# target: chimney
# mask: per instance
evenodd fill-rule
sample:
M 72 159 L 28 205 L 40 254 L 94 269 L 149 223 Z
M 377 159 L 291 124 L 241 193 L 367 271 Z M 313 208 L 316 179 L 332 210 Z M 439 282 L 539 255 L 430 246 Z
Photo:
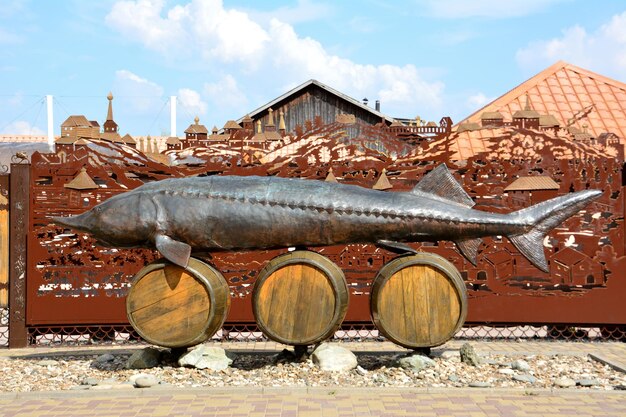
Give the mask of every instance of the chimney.
M 379 112 L 380 112 L 380 100 L 376 100 L 375 103 L 375 110 Z

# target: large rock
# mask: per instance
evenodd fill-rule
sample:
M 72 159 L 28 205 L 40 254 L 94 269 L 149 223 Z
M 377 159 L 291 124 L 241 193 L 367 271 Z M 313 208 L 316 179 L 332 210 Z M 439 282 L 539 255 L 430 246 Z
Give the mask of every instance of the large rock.
M 229 357 L 224 349 L 217 347 L 202 345 L 199 346 L 181 356 L 178 360 L 178 364 L 181 366 L 185 366 L 194 367 L 198 369 L 209 369 L 215 371 L 227 369 L 232 363 L 233 359 Z
M 412 353 L 408 355 L 400 357 L 397 361 L 398 366 L 402 367 L 403 369 L 407 369 L 416 372 L 421 371 L 422 369 L 435 366 L 436 363 L 430 358 L 426 356 L 419 354 Z
M 356 356 L 350 351 L 342 347 L 325 343 L 324 343 L 314 350 L 311 356 L 312 361 L 322 370 L 327 371 L 348 371 L 356 368 L 358 364 Z
M 151 368 L 155 367 L 159 365 L 162 354 L 160 350 L 153 347 L 148 347 L 134 353 L 130 357 L 127 362 L 127 369 L 144 369 Z
M 464 343 L 459 350 L 461 363 L 462 362 L 472 366 L 477 366 L 480 364 L 480 360 L 473 347 L 470 343 Z

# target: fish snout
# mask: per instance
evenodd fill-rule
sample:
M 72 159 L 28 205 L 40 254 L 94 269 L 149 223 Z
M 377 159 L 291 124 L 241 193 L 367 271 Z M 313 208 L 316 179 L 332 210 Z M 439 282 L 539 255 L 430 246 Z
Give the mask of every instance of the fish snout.
M 84 213 L 79 215 L 66 217 L 60 216 L 54 216 L 50 219 L 56 224 L 78 230 L 89 231 L 91 227 L 87 213 Z

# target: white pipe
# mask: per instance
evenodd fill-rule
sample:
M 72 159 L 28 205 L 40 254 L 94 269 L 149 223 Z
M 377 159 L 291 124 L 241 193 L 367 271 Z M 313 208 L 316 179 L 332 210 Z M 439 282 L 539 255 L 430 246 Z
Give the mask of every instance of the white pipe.
M 47 140 L 50 151 L 53 151 L 54 147 L 54 138 L 53 115 L 53 95 L 46 95 L 47 107 Z
M 177 97 L 175 96 L 171 96 L 170 99 L 171 117 L 171 121 L 170 136 L 175 137 L 176 137 L 176 111 Z

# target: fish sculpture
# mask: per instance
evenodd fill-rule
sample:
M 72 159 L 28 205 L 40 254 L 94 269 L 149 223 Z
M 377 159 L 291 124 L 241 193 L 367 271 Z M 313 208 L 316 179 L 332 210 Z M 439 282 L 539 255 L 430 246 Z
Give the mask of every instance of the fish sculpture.
M 602 193 L 597 190 L 585 190 L 564 195 L 509 214 L 491 213 L 472 209 L 474 202 L 442 163 L 429 173 L 410 192 L 384 192 L 351 185 L 311 180 L 268 177 L 213 176 L 170 179 L 145 184 L 131 191 L 117 195 L 81 214 L 69 217 L 53 217 L 54 223 L 92 234 L 102 245 L 125 248 L 138 247 L 155 248 L 172 263 L 186 267 L 192 251 L 238 250 L 317 246 L 360 243 L 372 243 L 396 251 L 416 252 L 405 242 L 453 240 L 462 254 L 475 265 L 482 236 L 506 236 L 529 261 L 543 271 L 549 271 L 542 244 L 546 233 L 580 210 Z

